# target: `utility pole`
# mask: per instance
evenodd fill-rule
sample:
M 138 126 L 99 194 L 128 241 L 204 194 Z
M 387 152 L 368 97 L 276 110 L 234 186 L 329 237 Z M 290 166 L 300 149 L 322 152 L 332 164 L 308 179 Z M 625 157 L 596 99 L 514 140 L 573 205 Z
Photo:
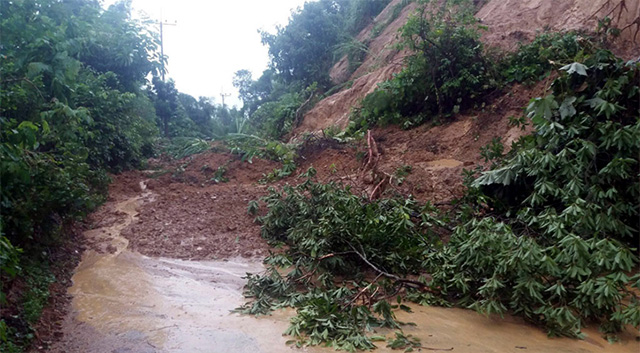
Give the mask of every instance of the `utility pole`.
M 163 26 L 165 25 L 172 26 L 176 26 L 178 21 L 174 21 L 174 23 L 170 23 L 165 20 L 163 22 L 162 17 L 162 11 L 161 14 L 160 19 L 161 20 L 156 23 L 159 24 L 160 28 L 160 35 L 161 57 L 162 72 L 161 73 L 162 77 L 162 81 L 165 82 L 165 66 L 164 55 L 163 36 Z
M 227 97 L 231 96 L 231 93 L 224 93 L 224 91 L 223 87 L 221 87 L 221 91 L 220 95 L 222 100 L 222 105 L 223 109 L 225 106 L 225 97 Z

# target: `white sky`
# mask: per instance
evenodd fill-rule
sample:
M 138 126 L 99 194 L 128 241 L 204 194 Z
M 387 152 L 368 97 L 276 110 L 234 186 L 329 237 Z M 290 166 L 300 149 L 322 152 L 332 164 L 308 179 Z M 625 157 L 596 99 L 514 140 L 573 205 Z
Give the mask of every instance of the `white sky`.
M 164 51 L 168 58 L 168 78 L 174 78 L 178 90 L 196 97 L 203 96 L 214 97 L 217 102 L 221 102 L 221 89 L 232 95 L 224 101 L 230 105 L 241 105 L 232 82 L 234 72 L 241 69 L 249 69 L 253 74 L 253 78 L 257 79 L 268 64 L 268 49 L 261 44 L 258 29 L 262 29 L 272 32 L 277 24 L 283 25 L 287 23 L 291 10 L 303 5 L 306 0 L 132 0 L 133 11 L 144 11 L 150 18 L 157 19 L 161 17 L 171 23 L 177 21 L 177 26 L 164 26 Z M 104 0 L 105 8 L 117 0 Z

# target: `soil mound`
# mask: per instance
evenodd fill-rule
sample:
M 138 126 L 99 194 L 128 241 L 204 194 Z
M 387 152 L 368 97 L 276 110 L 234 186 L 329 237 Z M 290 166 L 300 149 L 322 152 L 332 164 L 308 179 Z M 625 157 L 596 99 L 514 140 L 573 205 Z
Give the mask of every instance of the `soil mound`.
M 129 241 L 130 249 L 149 256 L 160 256 L 194 260 L 227 258 L 240 256 L 247 257 L 264 256 L 268 245 L 258 236 L 260 228 L 247 213 L 247 203 L 265 194 L 266 186 L 258 183 L 264 174 L 279 165 L 275 162 L 254 158 L 251 163 L 243 162 L 235 155 L 225 152 L 210 151 L 166 164 L 158 164 L 159 169 L 153 171 L 124 173 L 118 177 L 112 188 L 112 194 L 114 198 L 128 190 L 134 190 L 143 180 L 154 195 L 140 206 L 137 220 L 121 232 Z

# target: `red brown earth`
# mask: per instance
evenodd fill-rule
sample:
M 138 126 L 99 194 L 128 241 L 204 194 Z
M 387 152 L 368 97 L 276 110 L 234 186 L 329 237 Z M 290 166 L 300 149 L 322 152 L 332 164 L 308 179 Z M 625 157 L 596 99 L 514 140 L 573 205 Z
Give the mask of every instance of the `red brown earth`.
M 537 34 L 545 30 L 560 32 L 573 30 L 594 33 L 599 20 L 609 15 L 614 25 L 623 31 L 611 48 L 615 54 L 627 59 L 637 59 L 640 53 L 640 0 L 564 0 L 560 1 L 544 0 L 489 0 L 473 2 L 482 5 L 476 14 L 476 18 L 487 28 L 481 39 L 487 48 L 494 48 L 505 51 L 515 51 L 521 43 L 526 43 L 534 39 Z M 336 93 L 318 102 L 305 116 L 299 127 L 295 129 L 294 135 L 299 135 L 305 132 L 315 132 L 333 126 L 344 128 L 348 125 L 351 109 L 359 104 L 363 98 L 377 88 L 378 84 L 389 79 L 403 68 L 403 60 L 409 53 L 396 48 L 400 40 L 398 31 L 410 16 L 414 14 L 417 4 L 411 3 L 404 7 L 396 19 L 390 22 L 375 38 L 371 39 L 374 27 L 390 19 L 395 5 L 402 4 L 402 0 L 394 0 L 375 18 L 373 23 L 365 28 L 356 36 L 356 40 L 368 43 L 368 52 L 363 62 L 353 73 L 349 72 L 348 58 L 344 57 L 335 64 L 330 71 L 330 76 L 336 84 L 348 81 L 352 83 Z

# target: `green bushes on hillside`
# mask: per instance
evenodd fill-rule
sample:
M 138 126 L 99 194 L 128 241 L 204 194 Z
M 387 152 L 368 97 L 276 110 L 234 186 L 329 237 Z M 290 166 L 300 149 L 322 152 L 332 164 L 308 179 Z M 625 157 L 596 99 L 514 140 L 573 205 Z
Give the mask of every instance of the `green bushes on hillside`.
M 430 121 L 448 117 L 463 110 L 481 106 L 485 103 L 488 95 L 513 82 L 528 83 L 537 82 L 552 71 L 567 63 L 579 60 L 594 51 L 595 45 L 590 37 L 574 33 L 542 33 L 531 43 L 523 44 L 515 53 L 502 55 L 486 50 L 479 39 L 483 28 L 473 16 L 473 7 L 468 0 L 449 0 L 439 5 L 430 1 L 424 1 L 419 9 L 402 28 L 402 47 L 412 52 L 405 60 L 405 67 L 391 79 L 381 83 L 375 91 L 367 95 L 353 112 L 351 130 L 363 129 L 376 125 L 397 124 L 407 128 Z
M 440 262 L 436 261 L 429 267 L 434 275 L 434 283 L 442 288 L 444 293 L 459 293 L 459 303 L 490 313 L 514 312 L 545 326 L 550 334 L 578 335 L 581 327 L 591 321 L 600 322 L 603 332 L 616 332 L 628 324 L 638 327 L 640 323 L 640 298 L 630 287 L 640 287 L 640 274 L 632 274 L 638 263 L 636 255 L 639 238 L 640 160 L 640 64 L 623 62 L 608 51 L 600 50 L 583 60 L 563 67 L 559 78 L 554 81 L 552 95 L 532 100 L 527 112 L 537 132 L 521 139 L 516 147 L 500 166 L 481 175 L 473 184 L 484 191 L 492 211 L 490 216 L 473 220 L 458 227 Z

